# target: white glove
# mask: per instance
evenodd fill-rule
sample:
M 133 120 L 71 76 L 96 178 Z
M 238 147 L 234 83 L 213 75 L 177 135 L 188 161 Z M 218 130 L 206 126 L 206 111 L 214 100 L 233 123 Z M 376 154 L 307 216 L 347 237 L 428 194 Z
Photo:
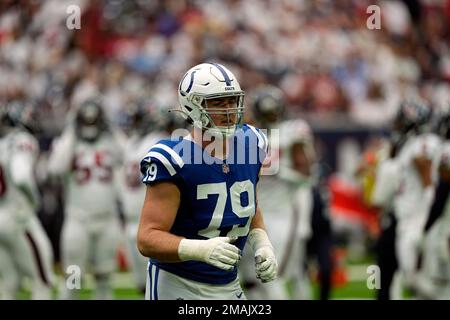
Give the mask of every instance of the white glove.
M 274 253 L 273 248 L 268 238 L 267 234 L 264 230 L 259 228 L 255 228 L 250 231 L 248 238 L 249 243 L 254 251 L 255 259 L 255 268 L 257 276 L 263 283 L 272 281 L 272 280 L 276 279 L 278 271 L 278 264 Z
M 278 271 L 278 264 L 272 248 L 273 247 L 262 247 L 255 252 L 255 267 L 257 276 L 263 283 L 272 281 L 272 280 L 276 279 Z
M 185 261 L 193 260 L 207 263 L 221 269 L 228 271 L 232 270 L 240 259 L 241 255 L 240 249 L 230 243 L 231 239 L 228 237 L 217 237 L 206 240 L 199 240 L 185 239 L 181 240 L 178 249 L 178 253 L 180 260 Z

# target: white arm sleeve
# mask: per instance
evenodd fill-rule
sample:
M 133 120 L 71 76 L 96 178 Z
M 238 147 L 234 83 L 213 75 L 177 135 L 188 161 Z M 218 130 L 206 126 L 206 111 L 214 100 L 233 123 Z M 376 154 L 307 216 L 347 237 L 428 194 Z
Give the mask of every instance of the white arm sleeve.
M 53 144 L 53 149 L 50 155 L 49 162 L 49 166 L 48 170 L 51 175 L 62 175 L 68 172 L 70 168 L 72 162 L 75 144 L 75 136 L 71 131 L 67 131 L 60 137 L 55 140 Z
M 39 148 L 37 142 L 26 135 L 20 135 L 17 139 L 14 147 L 10 165 L 11 177 L 14 184 L 23 192 L 34 208 L 38 208 L 40 201 L 39 194 L 35 178 L 35 174 L 34 170 Z
M 11 165 L 12 180 L 17 187 L 22 190 L 35 208 L 39 207 L 40 199 L 34 175 L 34 160 L 30 157 L 24 154 L 18 154 L 13 156 L 13 159 Z
M 309 239 L 312 233 L 311 226 L 312 205 L 313 205 L 312 191 L 311 188 L 300 187 L 296 194 L 295 200 L 295 207 L 298 212 L 298 226 L 299 236 L 303 239 Z
M 398 189 L 400 181 L 400 172 L 398 163 L 393 159 L 387 159 L 381 163 L 377 169 L 376 178 L 376 182 L 372 200 L 373 204 L 379 207 L 385 208 L 385 209 L 391 206 L 393 202 L 395 194 Z

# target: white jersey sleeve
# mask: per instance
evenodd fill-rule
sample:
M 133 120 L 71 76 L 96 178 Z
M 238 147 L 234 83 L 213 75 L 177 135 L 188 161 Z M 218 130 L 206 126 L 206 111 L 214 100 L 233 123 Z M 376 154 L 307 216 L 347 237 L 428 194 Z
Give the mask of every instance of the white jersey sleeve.
M 53 142 L 53 148 L 49 160 L 49 166 L 48 170 L 50 174 L 55 175 L 64 175 L 70 171 L 73 158 L 74 154 L 74 150 L 76 141 L 76 138 L 73 132 L 69 130 L 65 132 L 58 138 Z
M 416 139 L 414 144 L 412 144 L 411 149 L 411 154 L 412 158 L 420 156 L 424 156 L 430 159 L 436 158 L 436 152 L 439 148 L 440 142 L 439 138 L 433 134 L 425 134 L 427 135 L 420 136 Z
M 377 169 L 376 176 L 376 181 L 374 190 L 373 194 L 372 203 L 377 206 L 385 209 L 389 209 L 392 206 L 395 195 L 399 187 L 400 179 L 400 169 L 398 163 L 393 159 L 386 159 L 385 161 L 381 162 Z
M 307 186 L 299 187 L 295 195 L 294 204 L 296 210 L 298 210 L 298 230 L 300 238 L 304 240 L 309 239 L 312 235 L 312 222 L 313 196 L 311 187 Z
M 26 132 L 18 132 L 14 137 L 14 139 L 11 151 L 11 162 L 10 166 L 12 182 L 24 193 L 35 209 L 39 206 L 40 199 L 35 179 L 35 174 L 34 170 L 36 161 L 39 153 L 39 145 L 35 138 Z
M 424 156 L 432 160 L 432 166 L 431 170 L 432 180 L 436 183 L 437 175 L 437 169 L 440 157 L 441 143 L 439 137 L 433 134 L 427 133 L 413 138 L 406 144 L 399 155 L 400 173 L 400 185 L 398 194 L 395 200 L 395 211 L 398 218 L 407 217 L 413 215 L 417 215 L 426 217 L 432 203 L 434 195 L 434 187 L 430 186 L 424 188 L 419 174 L 414 164 L 414 159 L 418 157 Z

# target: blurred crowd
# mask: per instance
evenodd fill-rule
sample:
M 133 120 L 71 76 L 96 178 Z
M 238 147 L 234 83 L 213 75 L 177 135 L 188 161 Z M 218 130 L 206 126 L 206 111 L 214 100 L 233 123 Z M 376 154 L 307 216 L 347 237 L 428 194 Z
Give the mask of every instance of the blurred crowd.
M 101 94 L 110 120 L 120 125 L 127 107 L 135 101 L 158 110 L 176 106 L 176 90 L 180 76 L 188 67 L 203 61 L 213 60 L 224 63 L 241 79 L 243 88 L 248 92 L 266 82 L 282 89 L 287 96 L 290 113 L 309 119 L 315 125 L 339 124 L 340 119 L 346 124 L 349 120 L 367 126 L 382 126 L 392 117 L 400 100 L 406 96 L 416 95 L 438 107 L 450 97 L 450 0 L 385 1 L 319 0 L 302 1 L 286 0 L 208 1 L 204 0 L 146 1 L 102 0 L 93 1 L 79 0 L 27 0 L 19 1 L 7 0 L 0 3 L 0 102 L 9 101 L 19 97 L 35 101 L 43 111 L 46 136 L 52 137 L 63 129 L 67 110 L 90 96 Z M 367 21 L 372 14 L 366 11 L 373 3 L 381 8 L 381 29 L 368 30 Z M 81 9 L 80 29 L 70 30 L 66 24 L 74 21 L 73 4 Z

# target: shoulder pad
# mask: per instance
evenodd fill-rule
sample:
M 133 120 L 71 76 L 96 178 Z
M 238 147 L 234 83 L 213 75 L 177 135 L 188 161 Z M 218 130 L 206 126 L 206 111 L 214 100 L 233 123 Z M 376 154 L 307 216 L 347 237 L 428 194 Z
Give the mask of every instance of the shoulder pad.
M 141 173 L 144 175 L 143 182 L 147 182 L 165 179 L 175 176 L 180 169 L 184 167 L 184 161 L 177 152 L 173 150 L 173 146 L 176 145 L 176 141 L 166 140 L 161 140 L 150 148 L 148 152 L 141 162 Z M 150 164 L 155 164 L 158 174 L 155 173 L 155 169 L 150 168 Z
M 246 131 L 245 128 L 247 128 L 251 130 L 252 133 L 256 135 L 258 143 L 258 147 L 263 150 L 267 155 L 269 146 L 268 144 L 268 140 L 267 136 L 262 130 L 255 127 L 251 125 L 246 124 L 245 126 L 244 124 L 244 132 Z

